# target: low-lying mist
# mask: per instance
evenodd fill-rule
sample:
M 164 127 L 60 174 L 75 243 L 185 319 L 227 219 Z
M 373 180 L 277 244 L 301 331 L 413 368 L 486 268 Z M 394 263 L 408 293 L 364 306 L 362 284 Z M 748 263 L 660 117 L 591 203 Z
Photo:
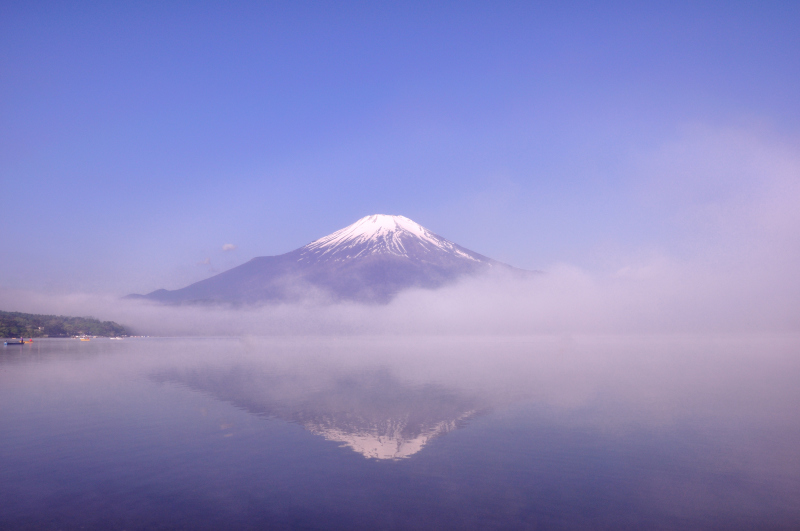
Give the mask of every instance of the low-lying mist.
M 741 268 L 715 269 L 712 264 L 682 263 L 665 259 L 654 259 L 637 267 L 627 267 L 611 274 L 592 274 L 569 265 L 556 265 L 544 274 L 525 280 L 500 276 L 470 278 L 435 291 L 411 290 L 400 294 L 388 305 L 325 302 L 310 298 L 301 303 L 238 307 L 205 305 L 169 306 L 146 301 L 123 300 L 117 297 L 79 294 L 58 296 L 6 290 L 0 294 L 1 305 L 9 310 L 70 315 L 89 315 L 122 323 L 140 335 L 181 336 L 187 335 L 364 334 L 524 335 L 529 334 L 752 333 L 796 332 L 800 327 L 800 294 L 793 284 L 793 272 L 768 268 L 758 275 Z
M 800 282 L 796 279 L 800 258 L 800 169 L 795 144 L 744 131 L 688 128 L 682 138 L 630 162 L 628 171 L 636 177 L 631 199 L 668 227 L 668 235 L 612 256 L 604 252 L 602 267 L 588 268 L 564 263 L 541 267 L 546 273 L 525 279 L 494 276 L 467 279 L 435 291 L 413 290 L 403 292 L 387 305 L 333 303 L 311 295 L 302 303 L 246 307 L 206 306 L 164 306 L 146 301 L 124 300 L 115 295 L 79 294 L 56 295 L 0 288 L 0 307 L 9 311 L 87 316 L 116 321 L 143 335 L 424 334 L 463 335 L 727 333 L 792 333 L 800 331 Z

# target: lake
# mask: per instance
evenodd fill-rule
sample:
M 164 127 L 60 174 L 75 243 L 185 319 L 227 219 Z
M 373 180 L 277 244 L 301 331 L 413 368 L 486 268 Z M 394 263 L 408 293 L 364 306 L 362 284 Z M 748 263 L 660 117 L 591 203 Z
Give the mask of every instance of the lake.
M 800 341 L 797 336 L 332 337 L 150 338 L 75 340 L 44 339 L 0 350 L 0 529 L 800 529 Z

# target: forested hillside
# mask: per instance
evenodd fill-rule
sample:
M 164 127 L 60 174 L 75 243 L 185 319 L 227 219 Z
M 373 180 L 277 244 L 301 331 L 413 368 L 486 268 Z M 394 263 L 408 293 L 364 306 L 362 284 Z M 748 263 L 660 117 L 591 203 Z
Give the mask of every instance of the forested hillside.
M 8 338 L 13 337 L 69 337 L 77 335 L 106 336 L 112 337 L 116 336 L 129 335 L 129 331 L 124 326 L 112 321 L 102 321 L 89 317 L 75 317 L 48 315 L 29 314 L 18 312 L 10 312 L 0 311 L 0 337 Z

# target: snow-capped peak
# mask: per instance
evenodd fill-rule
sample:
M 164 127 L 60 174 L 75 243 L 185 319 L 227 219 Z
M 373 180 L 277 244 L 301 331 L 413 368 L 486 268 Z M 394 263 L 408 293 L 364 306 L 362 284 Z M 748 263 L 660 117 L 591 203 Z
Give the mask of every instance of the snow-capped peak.
M 351 241 L 355 243 L 361 243 L 397 232 L 405 232 L 436 245 L 441 239 L 417 223 L 403 216 L 378 214 L 364 217 L 351 225 L 309 244 L 308 248 L 327 247 Z
M 463 251 L 453 243 L 435 234 L 407 217 L 396 215 L 377 214 L 364 217 L 344 228 L 309 244 L 303 248 L 304 254 L 310 253 L 319 258 L 332 258 L 336 260 L 350 259 L 370 254 L 390 254 L 408 257 L 410 252 L 416 255 L 419 251 L 428 252 L 442 251 L 475 261 L 483 261 Z M 412 252 L 409 245 L 416 247 Z

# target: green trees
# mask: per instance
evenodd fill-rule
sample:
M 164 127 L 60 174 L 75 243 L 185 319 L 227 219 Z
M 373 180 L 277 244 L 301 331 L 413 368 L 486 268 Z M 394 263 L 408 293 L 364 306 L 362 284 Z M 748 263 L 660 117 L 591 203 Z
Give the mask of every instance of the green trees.
M 129 331 L 123 326 L 112 321 L 102 321 L 89 317 L 75 317 L 48 315 L 28 314 L 17 312 L 8 312 L 0 311 L 0 337 L 69 337 L 77 335 L 106 336 L 114 336 L 129 335 Z

